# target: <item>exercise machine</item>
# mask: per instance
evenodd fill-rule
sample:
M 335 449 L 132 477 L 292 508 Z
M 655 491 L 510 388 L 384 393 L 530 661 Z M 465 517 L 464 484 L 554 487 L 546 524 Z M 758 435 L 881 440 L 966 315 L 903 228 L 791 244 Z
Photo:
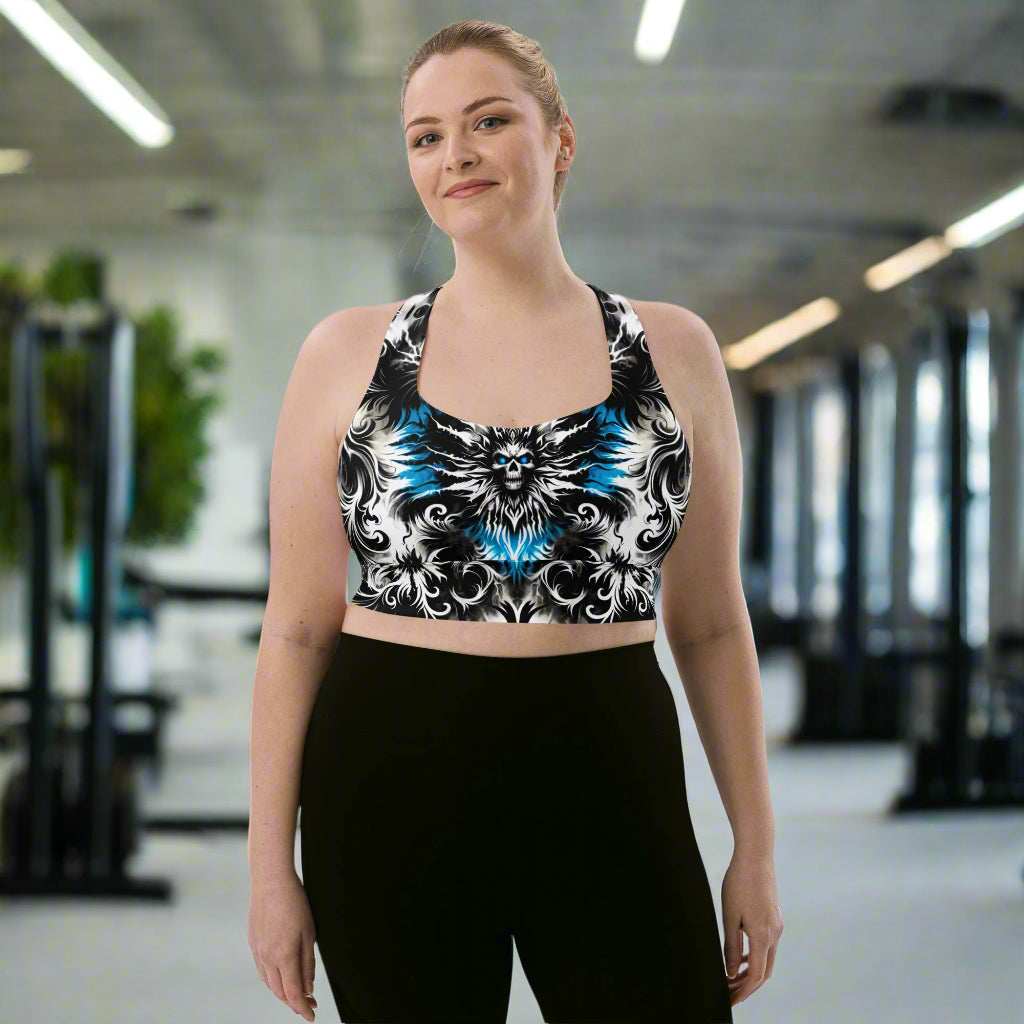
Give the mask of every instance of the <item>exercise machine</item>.
M 13 339 L 10 382 L 13 404 L 15 490 L 26 529 L 26 569 L 30 587 L 29 681 L 27 687 L 5 689 L 0 697 L 26 707 L 26 760 L 8 776 L 0 801 L 0 894 L 8 896 L 66 895 L 171 899 L 172 887 L 168 879 L 134 877 L 127 872 L 127 861 L 138 848 L 140 832 L 134 760 L 117 739 L 115 706 L 140 701 L 154 708 L 154 694 L 114 694 L 110 676 L 110 646 L 120 547 L 127 522 L 133 443 L 134 326 L 127 316 L 104 304 L 78 303 L 68 307 L 38 304 L 17 321 Z M 85 696 L 54 696 L 51 685 L 51 627 L 54 608 L 51 560 L 60 505 L 50 464 L 53 450 L 47 439 L 43 409 L 45 351 L 60 347 L 87 349 L 90 357 L 90 421 L 89 528 L 93 557 L 90 616 L 91 650 L 89 688 Z

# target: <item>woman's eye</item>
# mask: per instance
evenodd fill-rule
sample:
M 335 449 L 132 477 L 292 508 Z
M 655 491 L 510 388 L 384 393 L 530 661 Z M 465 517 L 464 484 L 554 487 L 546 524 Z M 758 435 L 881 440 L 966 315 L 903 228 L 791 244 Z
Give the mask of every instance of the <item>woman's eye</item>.
M 506 119 L 500 117 L 496 115 L 487 115 L 478 121 L 478 126 L 486 121 L 496 121 L 500 123 L 504 123 Z M 413 144 L 413 148 L 420 148 L 421 142 L 425 139 L 437 133 L 425 133 L 425 134 L 416 139 Z

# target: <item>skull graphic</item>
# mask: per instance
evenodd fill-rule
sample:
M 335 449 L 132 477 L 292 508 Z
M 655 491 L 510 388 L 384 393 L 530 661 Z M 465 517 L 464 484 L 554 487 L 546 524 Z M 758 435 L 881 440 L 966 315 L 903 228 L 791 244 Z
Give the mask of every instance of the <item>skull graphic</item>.
M 534 456 L 528 447 L 521 443 L 511 442 L 499 445 L 493 453 L 491 468 L 496 482 L 508 492 L 518 493 L 532 478 L 535 468 Z

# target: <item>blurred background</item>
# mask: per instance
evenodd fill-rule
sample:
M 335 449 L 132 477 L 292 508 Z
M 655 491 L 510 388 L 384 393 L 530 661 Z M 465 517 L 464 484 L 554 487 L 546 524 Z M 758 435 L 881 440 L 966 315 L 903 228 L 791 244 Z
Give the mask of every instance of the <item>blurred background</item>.
M 503 22 L 538 40 L 557 72 L 579 142 L 557 220 L 564 254 L 578 276 L 628 297 L 676 302 L 701 315 L 716 334 L 728 369 L 744 455 L 741 569 L 761 667 L 784 934 L 772 978 L 733 1014 L 758 1023 L 1020 1020 L 1019 996 L 1009 974 L 1024 942 L 1024 162 L 1024 8 L 1015 0 L 719 0 L 454 5 L 436 0 L 135 0 L 0 0 L 0 917 L 0 1020 L 62 1022 L 292 1019 L 257 976 L 246 940 L 249 704 L 268 579 L 267 493 L 273 441 L 285 386 L 303 338 L 324 316 L 347 306 L 395 303 L 444 281 L 455 269 L 450 239 L 430 225 L 410 180 L 400 120 L 401 70 L 420 44 L 443 25 L 468 17 Z M 678 704 L 691 813 L 718 909 L 733 839 L 660 625 L 655 647 Z M 517 953 L 508 1021 L 542 1021 Z M 318 962 L 318 1021 L 339 1019 Z

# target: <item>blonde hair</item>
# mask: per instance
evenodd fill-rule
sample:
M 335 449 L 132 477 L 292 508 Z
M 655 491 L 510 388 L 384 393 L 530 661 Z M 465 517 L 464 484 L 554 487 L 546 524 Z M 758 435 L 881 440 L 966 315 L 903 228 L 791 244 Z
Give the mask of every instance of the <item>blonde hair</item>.
M 463 48 L 475 48 L 505 58 L 518 73 L 521 85 L 537 100 L 547 127 L 557 132 L 567 109 L 558 85 L 556 73 L 544 56 L 540 44 L 507 26 L 478 20 L 468 20 L 450 24 L 438 31 L 420 47 L 404 70 L 401 102 L 403 110 L 407 87 L 414 73 L 433 55 L 449 55 Z M 568 168 L 554 173 L 553 204 L 557 214 L 568 175 Z

